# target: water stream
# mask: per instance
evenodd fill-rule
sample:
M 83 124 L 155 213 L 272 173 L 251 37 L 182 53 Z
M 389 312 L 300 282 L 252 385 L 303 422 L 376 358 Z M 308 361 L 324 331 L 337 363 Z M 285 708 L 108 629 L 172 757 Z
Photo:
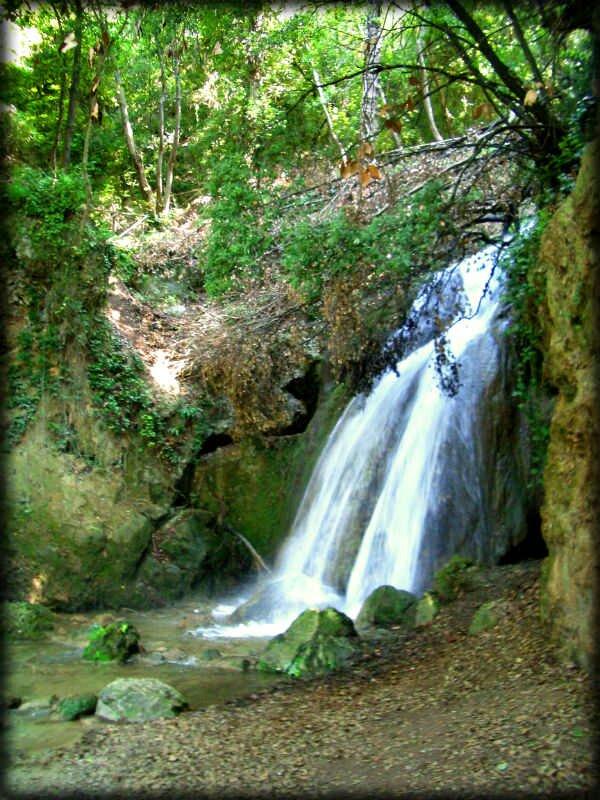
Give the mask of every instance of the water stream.
M 358 395 L 348 405 L 333 430 L 314 469 L 272 577 L 245 594 L 215 608 L 216 624 L 197 629 L 206 638 L 273 635 L 284 630 L 304 608 L 332 605 L 355 618 L 369 592 L 383 584 L 418 593 L 426 588 L 435 568 L 461 547 L 480 557 L 490 556 L 491 530 L 487 459 L 479 434 L 483 404 L 499 374 L 503 355 L 500 332 L 505 323 L 501 306 L 502 277 L 498 264 L 499 248 L 491 246 L 439 273 L 418 295 L 405 326 L 394 335 L 406 340 L 408 354 L 396 367 L 380 376 L 368 396 Z M 453 397 L 441 389 L 432 321 L 436 317 L 445 324 L 445 347 L 459 368 L 460 388 Z

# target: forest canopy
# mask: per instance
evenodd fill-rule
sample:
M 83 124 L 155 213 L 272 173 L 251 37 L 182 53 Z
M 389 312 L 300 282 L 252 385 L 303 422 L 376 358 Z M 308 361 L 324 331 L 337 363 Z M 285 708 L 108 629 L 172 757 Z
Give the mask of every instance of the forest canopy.
M 202 255 L 204 288 L 213 296 L 234 288 L 272 245 L 273 227 L 285 203 L 333 172 L 356 186 L 353 198 L 386 182 L 390 154 L 483 131 L 492 131 L 477 157 L 489 160 L 499 155 L 518 164 L 528 193 L 561 192 L 570 186 L 593 110 L 591 74 L 595 37 L 582 2 L 475 3 L 453 0 L 443 3 L 400 2 L 340 3 L 191 3 L 109 4 L 94 0 L 58 0 L 46 3 L 7 3 L 3 13 L 9 28 L 3 71 L 2 103 L 11 201 L 45 206 L 44 182 L 50 175 L 64 194 L 61 213 L 84 204 L 87 216 L 113 233 L 124 230 L 142 214 L 155 225 L 164 224 L 175 211 L 194 206 L 211 226 Z M 18 57 L 14 42 L 31 42 Z

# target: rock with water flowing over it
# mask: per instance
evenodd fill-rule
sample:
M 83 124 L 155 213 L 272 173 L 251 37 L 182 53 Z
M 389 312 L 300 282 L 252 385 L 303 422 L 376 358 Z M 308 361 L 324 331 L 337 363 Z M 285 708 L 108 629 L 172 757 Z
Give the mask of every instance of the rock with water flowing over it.
M 403 625 L 412 627 L 414 625 L 418 598 L 411 593 L 386 584 L 375 589 L 366 599 L 356 620 L 356 628 L 381 627 L 389 627 L 393 625 Z
M 171 686 L 156 679 L 148 678 L 121 678 L 112 682 L 103 688 L 99 695 L 95 714 L 105 720 L 116 721 L 140 722 L 160 718 L 171 718 L 176 716 L 187 708 L 188 704 L 183 695 Z
M 93 629 L 90 635 L 90 640 L 83 652 L 83 658 L 87 660 L 104 662 L 113 661 L 125 662 L 132 654 L 139 652 L 139 634 L 137 630 L 132 624 L 125 621 L 121 621 L 102 626 L 98 626 Z
M 358 636 L 352 620 L 344 614 L 333 608 L 327 608 L 323 610 L 308 609 L 301 614 L 284 633 L 278 635 L 271 640 L 258 662 L 258 670 L 273 672 L 284 672 L 295 677 L 323 674 L 341 668 L 358 650 Z

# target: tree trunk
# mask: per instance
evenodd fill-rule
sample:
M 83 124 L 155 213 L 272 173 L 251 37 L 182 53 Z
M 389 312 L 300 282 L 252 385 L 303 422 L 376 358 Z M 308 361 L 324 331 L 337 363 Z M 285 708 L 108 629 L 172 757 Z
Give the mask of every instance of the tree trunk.
M 181 81 L 179 65 L 179 56 L 174 57 L 174 68 L 176 88 L 175 109 L 175 126 L 173 140 L 168 162 L 164 197 L 163 210 L 164 214 L 169 212 L 172 193 L 173 178 L 179 143 L 181 118 Z
M 155 200 L 153 192 L 146 176 L 141 156 L 136 146 L 132 127 L 130 122 L 127 101 L 120 75 L 120 71 L 116 68 L 115 73 L 115 79 L 117 90 L 117 97 L 121 113 L 124 134 L 127 147 L 135 167 L 140 189 L 146 201 L 155 209 Z
M 329 111 L 325 94 L 321 85 L 321 80 L 317 70 L 313 67 L 313 76 L 318 93 L 319 98 L 329 129 L 332 138 L 336 144 L 341 154 L 342 162 L 345 164 L 347 160 L 346 151 L 334 128 L 332 119 Z
M 165 135 L 165 125 L 164 108 L 166 97 L 166 81 L 164 65 L 164 51 L 160 56 L 161 92 L 159 103 L 159 144 L 156 169 L 156 212 L 160 214 L 163 204 L 163 168 Z
M 365 69 L 363 75 L 363 84 L 360 137 L 362 141 L 369 141 L 374 139 L 380 130 L 380 122 L 377 112 L 377 100 L 380 90 L 379 70 L 378 70 L 381 48 L 382 33 L 379 21 L 380 4 L 376 3 L 370 6 L 367 16 L 365 32 Z
M 421 68 L 421 77 L 422 81 L 424 106 L 432 135 L 436 141 L 443 141 L 443 137 L 440 133 L 435 120 L 432 103 L 431 103 L 429 82 L 424 55 L 424 44 L 422 27 L 420 27 L 417 36 L 418 61 Z
M 81 69 L 82 35 L 82 18 L 83 14 L 81 0 L 76 0 L 75 4 L 76 10 L 76 18 L 74 30 L 75 39 L 78 45 L 73 49 L 73 58 L 68 108 L 62 159 L 62 164 L 65 168 L 70 162 L 71 158 L 71 149 L 75 123 L 75 117 L 78 101 L 79 86 Z

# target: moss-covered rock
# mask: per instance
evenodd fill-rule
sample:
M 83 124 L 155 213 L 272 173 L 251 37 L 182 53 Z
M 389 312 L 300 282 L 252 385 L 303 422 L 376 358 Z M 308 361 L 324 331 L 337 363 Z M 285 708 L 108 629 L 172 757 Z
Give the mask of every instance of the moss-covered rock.
M 437 615 L 440 609 L 440 604 L 436 597 L 432 593 L 426 592 L 419 600 L 417 604 L 414 624 L 417 627 L 423 627 L 429 625 Z
M 542 617 L 566 658 L 572 659 L 589 668 L 594 662 L 594 590 L 597 560 L 597 522 L 600 515 L 600 461 L 598 457 L 600 439 L 598 362 L 600 355 L 599 327 L 600 267 L 598 244 L 600 233 L 600 182 L 598 174 L 600 159 L 600 136 L 585 148 L 574 192 L 558 208 L 544 231 L 536 269 L 545 284 L 545 302 L 539 315 L 544 335 L 544 371 L 547 382 L 557 390 L 557 396 L 550 427 L 550 436 L 544 475 L 544 500 L 541 512 L 543 537 L 550 551 L 541 585 Z
M 59 701 L 57 707 L 58 713 L 62 720 L 69 721 L 76 720 L 83 716 L 94 714 L 98 700 L 96 694 L 88 693 L 89 694 L 76 695 L 64 698 Z
M 477 584 L 477 579 L 478 567 L 470 560 L 459 555 L 455 555 L 434 575 L 433 586 L 436 595 L 444 602 L 449 602 L 455 600 L 463 593 L 473 590 Z
M 280 634 L 272 639 L 258 661 L 258 670 L 270 672 L 284 672 L 295 677 L 302 677 L 319 674 L 339 669 L 356 653 L 358 637 L 352 620 L 344 614 L 332 608 L 322 610 L 308 609 L 301 614 L 284 633 Z
M 4 603 L 4 619 L 8 636 L 14 638 L 35 639 L 43 636 L 54 628 L 54 614 L 43 605 L 21 601 Z
M 157 679 L 145 678 L 121 678 L 112 682 L 102 689 L 99 694 L 96 715 L 110 721 L 142 722 L 159 718 L 173 718 L 190 706 L 183 695 L 171 686 Z
M 114 661 L 124 662 L 134 654 L 139 652 L 139 634 L 136 628 L 130 623 L 126 621 L 115 622 L 104 626 L 95 626 L 90 634 L 89 641 L 83 652 L 83 659 L 103 662 Z
M 366 599 L 356 619 L 356 625 L 358 629 L 369 627 L 388 627 L 395 625 L 413 626 L 415 620 L 416 606 L 418 598 L 411 593 L 386 584 L 375 589 Z
M 480 606 L 476 611 L 469 626 L 468 633 L 474 635 L 494 627 L 497 625 L 501 617 L 501 611 L 497 601 L 488 601 Z

